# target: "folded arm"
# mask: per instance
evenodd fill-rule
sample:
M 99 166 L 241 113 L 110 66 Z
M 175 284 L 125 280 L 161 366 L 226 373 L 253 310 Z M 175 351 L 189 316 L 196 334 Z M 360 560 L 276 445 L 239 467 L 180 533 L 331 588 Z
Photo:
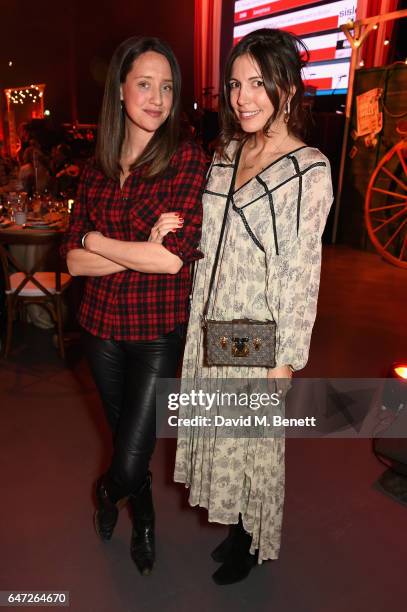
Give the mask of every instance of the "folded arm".
M 95 276 L 93 277 L 103 276 L 120 272 L 126 269 L 126 267 L 95 253 L 92 253 L 82 248 L 75 248 L 75 249 L 68 251 L 66 260 L 69 273 L 73 276 Z
M 118 240 L 105 237 L 101 233 L 92 231 L 85 238 L 85 249 L 76 249 L 69 252 L 67 258 L 67 263 L 71 274 L 76 275 L 98 276 L 110 274 L 128 269 L 146 273 L 159 273 L 174 274 L 178 273 L 183 264 L 181 259 L 169 251 L 162 245 L 151 242 L 131 242 Z

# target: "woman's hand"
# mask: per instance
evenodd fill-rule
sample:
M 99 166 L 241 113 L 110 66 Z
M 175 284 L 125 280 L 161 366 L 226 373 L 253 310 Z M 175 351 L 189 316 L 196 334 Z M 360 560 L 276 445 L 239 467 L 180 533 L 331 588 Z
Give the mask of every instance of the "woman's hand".
M 283 400 L 291 387 L 291 380 L 293 373 L 291 366 L 285 365 L 277 367 L 268 369 L 267 376 L 269 383 L 268 383 L 270 391 L 279 393 Z
M 164 238 L 168 233 L 177 231 L 177 230 L 182 228 L 184 221 L 180 214 L 181 213 L 169 213 L 165 213 L 161 214 L 159 218 L 151 230 L 150 235 L 147 241 L 162 244 Z
M 272 379 L 285 379 L 292 378 L 292 373 L 293 375 L 292 369 L 287 365 L 283 365 L 285 366 L 281 366 L 274 368 L 269 368 L 267 374 L 267 378 Z

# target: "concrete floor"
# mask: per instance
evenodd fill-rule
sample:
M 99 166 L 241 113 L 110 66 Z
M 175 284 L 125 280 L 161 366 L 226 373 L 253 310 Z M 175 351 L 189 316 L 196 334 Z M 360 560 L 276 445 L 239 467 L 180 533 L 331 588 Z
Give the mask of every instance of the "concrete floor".
M 53 347 L 50 334 L 30 327 L 23 332 L 17 328 L 13 354 L 7 362 L 0 362 L 0 453 L 2 469 L 0 540 L 0 590 L 69 590 L 73 612 L 197 611 L 350 612 L 405 612 L 407 591 L 405 572 L 407 508 L 382 495 L 372 485 L 384 469 L 372 455 L 370 440 L 287 440 L 287 482 L 283 539 L 280 559 L 255 569 L 246 581 L 229 587 L 216 587 L 209 577 L 217 567 L 208 554 L 224 536 L 225 527 L 207 523 L 205 511 L 188 508 L 184 487 L 172 483 L 171 476 L 175 449 L 174 440 L 159 440 L 152 463 L 157 513 L 158 561 L 151 577 L 140 577 L 129 556 L 130 522 L 127 512 L 123 510 L 113 541 L 103 545 L 94 534 L 92 484 L 108 462 L 109 438 L 96 391 L 78 345 L 70 346 L 66 365 L 60 361 Z M 306 376 L 349 377 L 382 377 L 393 360 L 407 357 L 407 328 L 405 324 L 407 297 L 406 272 L 388 265 L 375 255 L 339 247 L 325 248 L 319 310 Z

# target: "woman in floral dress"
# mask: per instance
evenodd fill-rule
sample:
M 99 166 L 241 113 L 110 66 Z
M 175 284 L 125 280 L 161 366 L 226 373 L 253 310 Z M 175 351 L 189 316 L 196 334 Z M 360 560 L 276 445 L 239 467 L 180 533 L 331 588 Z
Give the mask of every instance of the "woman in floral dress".
M 181 378 L 191 380 L 248 379 L 252 378 L 287 379 L 307 364 L 312 329 L 316 314 L 321 262 L 321 238 L 332 200 L 332 192 L 329 162 L 319 150 L 307 146 L 301 138 L 304 121 L 302 70 L 306 50 L 299 39 L 285 31 L 263 29 L 248 34 L 233 48 L 227 63 L 220 109 L 222 131 L 219 148 L 210 171 L 203 199 L 204 216 L 201 249 L 205 257 L 197 265 L 192 304 Z M 231 525 L 229 536 L 211 555 L 223 565 L 212 575 L 217 584 L 229 584 L 245 578 L 255 564 L 279 557 L 284 495 L 284 439 L 271 437 L 225 438 L 204 427 L 181 429 L 178 442 L 174 479 L 190 488 L 189 503 L 207 508 L 209 521 Z M 227 198 L 238 150 L 240 154 L 233 197 L 229 209 L 214 291 L 211 296 L 209 312 L 211 319 L 224 320 L 247 318 L 262 321 L 273 319 L 277 325 L 276 350 L 276 367 L 270 369 L 257 367 L 207 367 L 204 356 L 204 334 L 201 323 Z M 181 409 L 179 417 L 189 417 L 193 412 L 192 407 Z

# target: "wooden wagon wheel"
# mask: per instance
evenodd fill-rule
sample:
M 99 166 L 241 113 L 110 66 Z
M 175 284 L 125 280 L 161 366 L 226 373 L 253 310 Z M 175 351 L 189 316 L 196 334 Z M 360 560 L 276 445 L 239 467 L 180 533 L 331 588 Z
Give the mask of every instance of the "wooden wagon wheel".
M 388 261 L 395 265 L 407 269 L 407 140 L 403 139 L 387 152 L 379 162 L 372 175 L 368 187 L 365 202 L 365 221 L 370 239 L 378 252 Z

